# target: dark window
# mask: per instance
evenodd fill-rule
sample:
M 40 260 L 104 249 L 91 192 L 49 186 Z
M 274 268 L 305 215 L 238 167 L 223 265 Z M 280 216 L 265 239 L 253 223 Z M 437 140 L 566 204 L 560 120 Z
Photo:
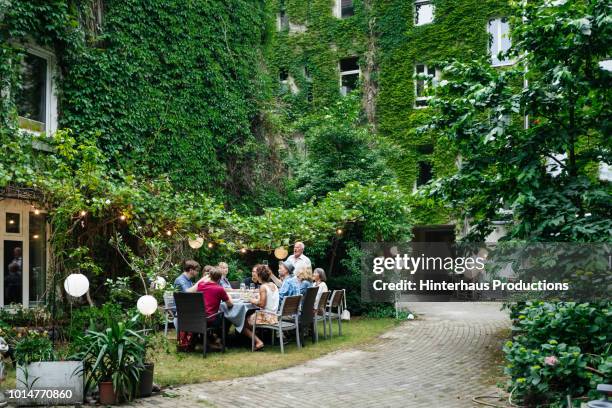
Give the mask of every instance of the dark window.
M 349 17 L 354 15 L 354 8 L 353 1 L 351 0 L 341 0 L 341 17 L 344 18 Z
M 7 212 L 6 215 L 6 233 L 8 233 L 19 234 L 21 230 L 20 227 L 20 214 L 18 213 L 11 213 Z
M 27 54 L 21 64 L 21 79 L 20 88 L 16 95 L 15 100 L 20 121 L 20 127 L 37 131 L 45 131 L 47 95 L 47 60 L 32 54 Z
M 342 72 L 359 70 L 358 59 L 357 57 L 348 57 L 350 58 L 345 58 L 340 60 L 340 71 Z
M 419 172 L 417 180 L 417 186 L 426 185 L 433 177 L 433 168 L 430 162 L 424 161 L 419 161 L 418 164 L 419 168 Z
M 280 81 L 284 81 L 288 80 L 288 70 L 285 68 L 281 68 L 279 71 L 279 79 Z
M 421 155 L 429 155 L 433 153 L 433 145 L 431 144 L 424 144 L 426 145 L 421 145 L 417 147 L 417 152 Z

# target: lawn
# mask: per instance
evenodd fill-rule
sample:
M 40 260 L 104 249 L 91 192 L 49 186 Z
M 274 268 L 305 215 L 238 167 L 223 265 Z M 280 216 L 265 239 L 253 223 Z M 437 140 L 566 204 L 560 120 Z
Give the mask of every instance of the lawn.
M 337 337 L 337 324 L 334 328 L 334 338 L 324 340 L 322 334 L 322 325 L 320 325 L 319 344 L 313 344 L 309 338 L 306 342 L 306 346 L 299 351 L 294 341 L 285 347 L 285 354 L 281 355 L 279 346 L 266 345 L 264 351 L 252 353 L 249 348 L 240 346 L 228 348 L 225 353 L 214 352 L 208 354 L 206 360 L 202 356 L 201 351 L 190 353 L 176 353 L 174 341 L 170 342 L 169 353 L 161 350 L 155 366 L 155 382 L 163 386 L 205 382 L 209 381 L 224 380 L 247 376 L 252 376 L 296 365 L 321 356 L 334 351 L 355 347 L 362 347 L 376 342 L 379 335 L 399 324 L 397 320 L 391 319 L 355 318 L 343 324 L 343 337 Z M 168 338 L 172 337 L 169 332 Z
M 217 352 L 208 353 L 207 358 L 203 359 L 201 350 L 189 353 L 176 353 L 174 331 L 168 333 L 169 344 L 159 346 L 156 353 L 155 370 L 155 382 L 162 386 L 187 384 L 230 379 L 247 376 L 252 376 L 296 365 L 338 350 L 367 346 L 377 341 L 378 336 L 397 325 L 399 321 L 389 318 L 366 318 L 354 317 L 351 321 L 343 323 L 343 337 L 337 336 L 337 323 L 334 327 L 334 338 L 325 340 L 323 336 L 322 327 L 320 324 L 319 344 L 313 344 L 310 338 L 306 338 L 306 347 L 298 350 L 294 340 L 285 347 L 285 355 L 281 354 L 279 346 L 266 345 L 264 351 L 252 353 L 245 339 L 243 344 L 234 344 L 223 353 Z M 5 364 L 8 369 L 6 381 L 0 387 L 6 389 L 15 388 L 15 371 L 10 364 Z M 229 340 L 233 343 L 242 342 L 241 338 L 232 335 Z M 269 333 L 264 338 L 269 341 Z

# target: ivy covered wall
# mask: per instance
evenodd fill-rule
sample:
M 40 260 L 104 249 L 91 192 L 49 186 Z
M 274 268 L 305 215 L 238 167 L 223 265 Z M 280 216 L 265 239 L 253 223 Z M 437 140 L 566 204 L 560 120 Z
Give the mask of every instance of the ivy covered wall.
M 59 128 L 71 128 L 79 138 L 95 138 L 111 160 L 130 171 L 149 176 L 168 174 L 178 188 L 205 191 L 221 197 L 255 194 L 261 180 L 274 180 L 274 166 L 259 166 L 261 162 L 269 161 L 273 154 L 257 129 L 265 123 L 264 106 L 268 99 L 270 82 L 263 63 L 262 46 L 266 41 L 269 24 L 265 1 L 139 0 L 72 0 L 68 1 L 12 0 L 1 19 L 0 41 L 4 56 L 0 64 L 5 69 L 10 65 L 15 73 L 21 50 L 19 44 L 34 42 L 54 50 L 59 60 Z M 3 97 L 3 103 L 10 111 L 10 103 Z M 259 196 L 265 201 L 270 194 Z M 19 83 L 16 77 L 12 89 Z
M 358 56 L 361 72 L 361 90 L 366 113 L 374 112 L 364 116 L 376 125 L 378 136 L 391 142 L 395 149 L 395 154 L 389 157 L 389 165 L 397 174 L 400 185 L 411 192 L 418 177 L 419 160 L 431 164 L 434 176 L 443 176 L 455 172 L 456 154 L 443 146 L 436 146 L 436 140 L 428 140 L 415 131 L 429 115 L 428 109 L 414 109 L 415 87 L 414 76 L 416 63 L 431 65 L 453 58 L 481 57 L 487 53 L 489 37 L 486 29 L 489 19 L 506 15 L 508 8 L 508 0 L 432 0 L 435 7 L 435 17 L 432 23 L 420 26 L 414 25 L 414 2 L 403 0 L 354 0 L 354 16 L 340 19 L 333 14 L 334 0 L 273 0 L 271 8 L 272 13 L 286 12 L 290 27 L 274 32 L 269 58 L 273 77 L 278 78 L 283 69 L 295 80 L 299 92 L 293 93 L 285 87 L 278 87 L 279 98 L 290 120 L 303 113 L 325 106 L 340 98 L 338 61 L 348 56 Z M 426 198 L 413 197 L 415 213 L 420 223 L 429 224 L 450 222 L 448 212 Z M 308 66 L 309 78 L 304 75 L 304 66 Z

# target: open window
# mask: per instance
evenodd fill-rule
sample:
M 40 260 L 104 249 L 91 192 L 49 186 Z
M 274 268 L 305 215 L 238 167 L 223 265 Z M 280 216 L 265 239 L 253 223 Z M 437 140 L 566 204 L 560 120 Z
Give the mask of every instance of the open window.
M 28 47 L 20 66 L 20 80 L 15 97 L 18 116 L 19 127 L 24 130 L 39 133 L 51 133 L 56 130 L 57 110 L 57 100 L 53 85 L 54 59 L 53 54 L 40 48 Z
M 434 21 L 435 7 L 431 0 L 415 0 L 414 17 L 414 25 L 419 26 L 429 24 Z
M 514 61 L 508 58 L 505 54 L 511 47 L 510 28 L 507 18 L 498 18 L 496 19 L 491 19 L 488 24 L 489 44 L 489 53 L 491 57 L 492 66 L 512 65 Z
M 360 70 L 358 62 L 358 57 L 349 57 L 340 60 L 340 91 L 343 96 L 347 95 L 349 93 L 353 90 L 357 88 L 359 81 L 360 74 Z

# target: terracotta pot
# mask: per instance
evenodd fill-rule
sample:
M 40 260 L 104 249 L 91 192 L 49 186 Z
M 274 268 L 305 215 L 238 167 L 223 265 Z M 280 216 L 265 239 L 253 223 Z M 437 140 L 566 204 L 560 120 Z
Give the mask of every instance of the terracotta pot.
M 149 397 L 152 393 L 153 384 L 154 364 L 152 363 L 144 363 L 144 370 L 141 372 L 139 384 L 139 397 Z
M 113 388 L 113 382 L 100 382 L 99 385 L 99 403 L 102 405 L 112 405 L 117 403 L 117 396 L 115 391 Z

